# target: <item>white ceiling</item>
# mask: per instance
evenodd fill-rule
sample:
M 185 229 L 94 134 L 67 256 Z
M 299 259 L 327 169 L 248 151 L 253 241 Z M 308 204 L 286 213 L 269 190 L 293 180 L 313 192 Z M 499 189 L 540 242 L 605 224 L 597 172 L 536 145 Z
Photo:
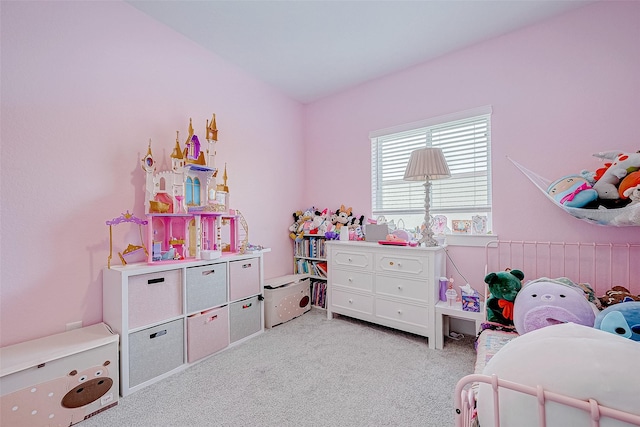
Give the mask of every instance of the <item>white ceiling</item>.
M 515 30 L 585 5 L 594 0 L 431 0 L 413 1 L 395 0 L 377 1 L 361 0 L 343 1 L 280 0 L 244 1 L 240 0 L 216 1 L 170 0 L 166 1 L 130 0 L 128 3 L 263 81 L 277 88 L 292 98 L 307 103 L 371 80 L 432 59 L 442 55 Z

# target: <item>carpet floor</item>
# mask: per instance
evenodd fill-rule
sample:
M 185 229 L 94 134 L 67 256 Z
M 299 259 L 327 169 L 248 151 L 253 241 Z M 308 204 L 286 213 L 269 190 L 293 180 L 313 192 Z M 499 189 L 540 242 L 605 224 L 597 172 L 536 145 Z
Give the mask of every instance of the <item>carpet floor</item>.
M 341 316 L 328 320 L 323 310 L 314 309 L 304 315 L 266 331 L 258 336 L 206 359 L 181 372 L 121 399 L 118 405 L 80 423 L 82 427 L 138 426 L 145 427 L 178 426 L 415 426 L 435 427 L 452 426 L 454 422 L 453 391 L 457 380 L 473 371 L 475 356 L 472 336 L 457 341 L 446 339 L 444 350 L 429 350 L 425 338 Z

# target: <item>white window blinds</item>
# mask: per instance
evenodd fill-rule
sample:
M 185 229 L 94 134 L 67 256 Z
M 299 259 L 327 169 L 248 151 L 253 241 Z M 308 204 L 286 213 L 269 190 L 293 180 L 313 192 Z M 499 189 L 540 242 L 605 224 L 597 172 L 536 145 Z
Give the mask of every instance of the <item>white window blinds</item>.
M 374 216 L 394 214 L 415 214 L 424 213 L 424 186 L 421 182 L 403 180 L 404 172 L 412 151 L 421 147 L 430 146 L 442 148 L 452 175 L 450 179 L 432 180 L 432 188 L 430 210 L 431 214 L 446 213 L 487 213 L 491 211 L 490 158 L 490 113 L 476 116 L 372 137 L 372 212 Z

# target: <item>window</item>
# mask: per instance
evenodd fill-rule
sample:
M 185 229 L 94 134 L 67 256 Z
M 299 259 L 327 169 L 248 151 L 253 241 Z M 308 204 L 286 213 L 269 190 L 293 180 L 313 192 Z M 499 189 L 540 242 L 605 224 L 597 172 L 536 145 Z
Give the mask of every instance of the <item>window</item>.
M 424 222 L 424 202 L 425 198 L 423 182 L 403 180 L 404 172 L 412 151 L 427 146 L 441 147 L 443 151 L 452 175 L 449 179 L 433 180 L 430 202 L 430 215 L 445 215 L 448 220 L 448 228 L 452 228 L 452 220 L 471 220 L 474 215 L 487 216 L 488 230 L 491 230 L 491 199 L 490 146 L 491 139 L 490 106 L 464 112 L 374 132 L 370 134 L 372 145 L 372 212 L 375 217 L 384 216 L 389 221 L 402 219 L 407 229 L 418 227 Z
M 187 177 L 185 184 L 185 202 L 187 206 L 200 206 L 200 181 L 197 177 L 192 179 L 191 177 Z

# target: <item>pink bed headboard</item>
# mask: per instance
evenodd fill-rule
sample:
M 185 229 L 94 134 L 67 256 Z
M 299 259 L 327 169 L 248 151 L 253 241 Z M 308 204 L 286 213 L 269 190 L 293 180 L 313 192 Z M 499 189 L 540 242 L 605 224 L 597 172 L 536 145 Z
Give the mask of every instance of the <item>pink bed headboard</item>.
M 487 244 L 485 249 L 486 261 L 485 267 L 486 273 L 504 270 L 508 268 L 522 270 L 526 276 L 523 283 L 542 277 L 556 278 L 566 277 L 577 283 L 589 283 L 599 297 L 608 290 L 617 285 L 626 287 L 632 294 L 640 294 L 640 244 L 636 243 L 615 244 L 611 243 L 581 243 L 495 240 Z

